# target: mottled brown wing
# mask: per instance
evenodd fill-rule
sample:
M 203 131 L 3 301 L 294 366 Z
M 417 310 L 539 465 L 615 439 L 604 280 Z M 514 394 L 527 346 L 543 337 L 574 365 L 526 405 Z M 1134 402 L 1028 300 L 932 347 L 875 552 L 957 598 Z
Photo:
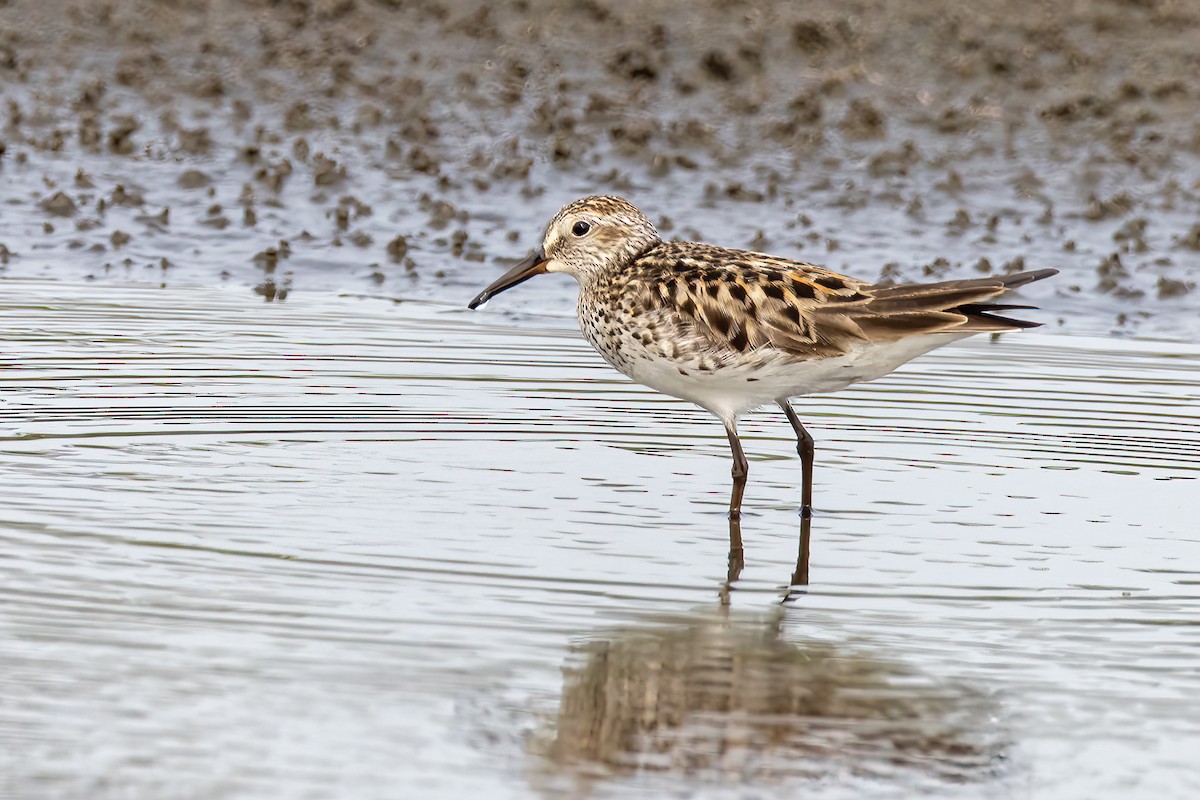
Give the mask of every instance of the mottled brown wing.
M 761 254 L 688 243 L 666 243 L 635 262 L 649 303 L 673 317 L 677 323 L 710 343 L 716 354 L 731 355 L 761 348 L 774 348 L 802 360 L 844 355 L 857 345 L 935 333 L 1001 331 L 1037 325 L 988 313 L 1021 306 L 1003 306 L 985 303 L 1014 287 L 1055 274 L 1056 270 L 1039 270 L 1008 276 L 936 283 L 876 287 L 817 266 Z
M 654 308 L 673 315 L 679 323 L 709 342 L 716 353 L 731 355 L 761 348 L 773 348 L 803 359 L 845 354 L 854 344 L 867 340 L 857 325 L 842 315 L 833 314 L 817 319 L 816 310 L 827 305 L 853 306 L 869 301 L 869 296 L 859 292 L 862 283 L 817 266 L 760 254 L 695 244 L 666 243 L 635 262 L 643 293 Z

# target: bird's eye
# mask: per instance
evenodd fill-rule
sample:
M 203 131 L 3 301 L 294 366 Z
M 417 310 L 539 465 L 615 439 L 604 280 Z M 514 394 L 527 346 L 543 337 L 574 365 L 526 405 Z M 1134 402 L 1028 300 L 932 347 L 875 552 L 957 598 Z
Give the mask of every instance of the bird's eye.
M 590 231 L 591 227 L 589 223 L 582 221 L 577 221 L 572 228 L 572 232 L 575 236 L 580 237 L 584 236 Z

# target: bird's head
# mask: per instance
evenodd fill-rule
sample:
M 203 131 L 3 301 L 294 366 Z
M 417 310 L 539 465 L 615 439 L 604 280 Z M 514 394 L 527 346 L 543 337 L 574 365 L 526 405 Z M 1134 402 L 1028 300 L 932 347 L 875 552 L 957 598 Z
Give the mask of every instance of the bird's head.
M 570 274 L 583 284 L 607 271 L 620 269 L 661 241 L 658 232 L 646 216 L 625 199 L 611 196 L 594 196 L 577 200 L 563 207 L 547 226 L 541 245 L 537 250 L 498 279 L 472 300 L 468 307 L 474 309 L 495 295 L 544 272 L 561 272 Z

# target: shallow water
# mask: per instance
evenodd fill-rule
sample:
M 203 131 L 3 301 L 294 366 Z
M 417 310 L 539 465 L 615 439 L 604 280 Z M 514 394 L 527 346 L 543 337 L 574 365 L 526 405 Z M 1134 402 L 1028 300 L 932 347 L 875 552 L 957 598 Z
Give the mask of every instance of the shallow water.
M 475 314 L 435 304 L 293 295 L 285 305 L 259 303 L 237 291 L 4 281 L 0 285 L 0 463 L 7 489 L 0 510 L 0 794 L 17 797 L 523 797 L 544 796 L 885 797 L 1192 797 L 1200 788 L 1196 659 L 1200 652 L 1200 500 L 1200 345 L 1032 334 L 963 343 L 927 356 L 885 380 L 797 404 L 819 446 L 809 585 L 789 588 L 798 555 L 798 464 L 781 414 L 754 415 L 743 426 L 751 464 L 743 571 L 730 585 L 725 436 L 707 414 L 629 383 L 605 367 L 564 319 Z

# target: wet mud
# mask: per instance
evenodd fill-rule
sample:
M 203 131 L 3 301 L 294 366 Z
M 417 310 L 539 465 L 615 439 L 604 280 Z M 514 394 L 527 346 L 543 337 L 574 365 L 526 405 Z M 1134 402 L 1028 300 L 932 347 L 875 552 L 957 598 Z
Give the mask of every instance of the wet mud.
M 492 4 L 371 0 L 42 2 L 9 0 L 0 9 L 0 274 L 179 283 L 232 282 L 278 301 L 294 288 L 369 291 L 458 302 L 533 245 L 546 219 L 566 200 L 594 191 L 627 194 L 668 234 L 787 254 L 867 277 L 919 279 L 1055 266 L 1064 270 L 1047 321 L 1080 332 L 1120 331 L 1182 339 L 1200 333 L 1195 287 L 1200 275 L 1200 85 L 1195 80 L 1200 7 L 1163 0 L 1064 3 L 1017 2 L 986 9 L 947 1 L 769 5 L 728 0 L 690 4 L 605 2 Z M 512 301 L 537 310 L 568 310 L 571 290 L 550 282 Z

